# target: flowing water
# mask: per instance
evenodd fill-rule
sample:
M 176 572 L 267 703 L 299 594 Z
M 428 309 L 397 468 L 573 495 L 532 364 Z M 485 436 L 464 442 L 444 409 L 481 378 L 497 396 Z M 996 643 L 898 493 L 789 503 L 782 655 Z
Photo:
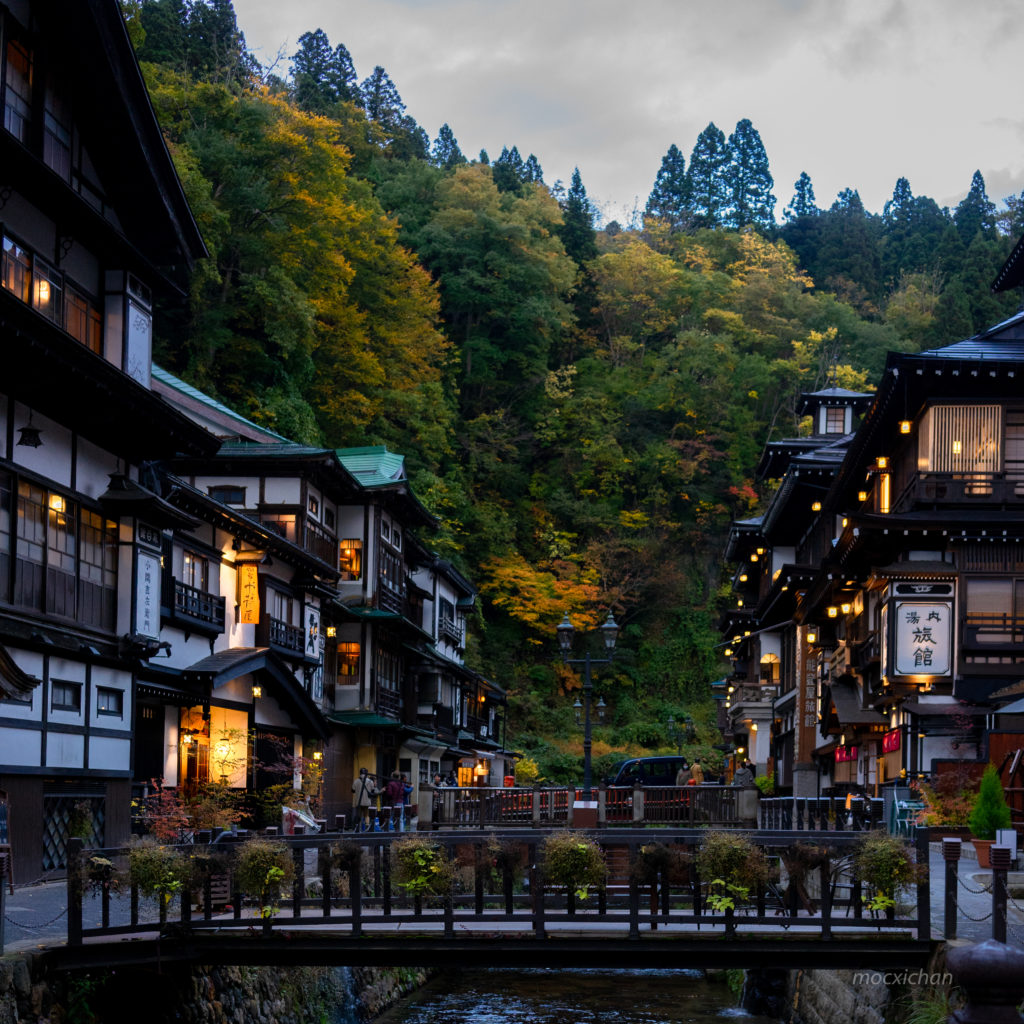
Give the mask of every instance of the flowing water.
M 699 970 L 565 970 L 552 969 L 492 970 L 450 970 L 431 981 L 428 985 L 377 1019 L 376 1024 L 726 1024 L 774 1024 L 772 1018 L 750 1015 L 736 1006 L 737 1000 L 724 981 L 708 981 Z

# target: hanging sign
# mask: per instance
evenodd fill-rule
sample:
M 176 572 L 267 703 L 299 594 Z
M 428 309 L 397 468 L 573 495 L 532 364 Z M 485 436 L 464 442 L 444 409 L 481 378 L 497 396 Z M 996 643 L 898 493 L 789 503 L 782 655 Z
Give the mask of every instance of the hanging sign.
M 260 616 L 260 607 L 258 577 L 258 570 L 256 564 L 250 563 L 242 563 L 238 568 L 239 600 L 239 622 L 243 624 L 258 624 Z
M 896 729 L 885 733 L 882 739 L 882 748 L 884 753 L 891 753 L 900 750 L 901 741 L 900 739 L 901 735 L 900 730 Z
M 838 746 L 835 750 L 835 761 L 838 763 L 856 761 L 858 756 L 858 746 Z
M 925 601 L 896 599 L 894 603 L 893 621 L 894 647 L 894 675 L 949 676 L 952 668 L 952 640 L 953 606 L 951 601 Z
M 154 639 L 159 638 L 160 626 L 160 599 L 161 561 L 159 556 L 137 548 L 136 554 L 135 605 L 135 633 L 141 636 Z

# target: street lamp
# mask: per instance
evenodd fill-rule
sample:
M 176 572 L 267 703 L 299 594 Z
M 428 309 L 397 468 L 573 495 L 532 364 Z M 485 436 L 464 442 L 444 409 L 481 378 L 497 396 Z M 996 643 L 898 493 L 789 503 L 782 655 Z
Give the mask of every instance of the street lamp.
M 674 718 L 670 714 L 666 723 L 669 740 L 677 745 L 677 753 L 681 755 L 682 751 L 683 742 L 692 743 L 695 737 L 695 731 L 692 719 L 689 715 L 685 715 L 681 727 L 675 722 Z
M 607 654 L 607 658 L 593 658 L 588 650 L 583 659 L 573 659 L 569 657 L 576 632 L 567 612 L 557 628 L 558 639 L 564 665 L 584 665 L 583 702 L 577 700 L 574 705 L 577 724 L 580 724 L 581 710 L 584 727 L 584 800 L 592 800 L 591 771 L 591 709 L 592 685 L 591 666 L 596 665 L 610 664 L 614 657 L 614 651 L 619 629 L 610 610 L 606 620 L 600 628 Z M 605 705 L 602 698 L 596 706 L 600 721 L 604 720 Z

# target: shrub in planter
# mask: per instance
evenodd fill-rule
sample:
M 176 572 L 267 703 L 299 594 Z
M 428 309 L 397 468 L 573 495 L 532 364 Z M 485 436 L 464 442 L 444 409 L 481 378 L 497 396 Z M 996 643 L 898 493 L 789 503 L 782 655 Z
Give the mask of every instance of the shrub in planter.
M 660 879 L 666 879 L 672 882 L 679 882 L 684 878 L 688 867 L 688 858 L 681 849 L 661 843 L 652 843 L 641 846 L 631 867 L 631 875 L 640 885 L 652 885 Z
M 411 896 L 436 896 L 444 894 L 451 889 L 454 873 L 454 867 L 444 847 L 439 844 L 419 835 L 413 835 L 392 844 L 393 876 L 396 884 Z
M 164 906 L 181 891 L 190 874 L 189 860 L 177 849 L 144 841 L 129 849 L 129 878 L 132 885 L 137 887 L 142 896 L 155 899 Z
M 243 844 L 237 854 L 235 869 L 239 889 L 246 895 L 257 900 L 260 906 L 260 916 L 266 920 L 274 916 L 278 911 L 277 901 L 280 897 L 282 887 L 290 884 L 294 877 L 294 868 L 290 851 L 284 843 L 261 840 L 250 840 Z
M 857 877 L 868 886 L 872 894 L 865 906 L 871 911 L 886 911 L 895 907 L 900 893 L 917 880 L 917 871 L 909 845 L 900 837 L 880 831 L 872 831 L 864 834 L 858 843 L 854 857 L 854 864 Z
M 695 862 L 700 878 L 708 883 L 709 903 L 714 911 L 734 910 L 738 902 L 745 902 L 752 892 L 767 882 L 771 875 L 770 866 L 762 850 L 753 844 L 748 836 L 740 832 L 711 830 L 704 836 L 701 846 L 695 856 Z
M 542 858 L 545 881 L 564 887 L 581 899 L 585 899 L 591 887 L 598 888 L 604 885 L 607 873 L 607 867 L 603 851 L 594 841 L 582 835 L 566 832 L 558 832 L 546 837 L 542 850 Z
M 985 771 L 969 817 L 968 823 L 975 838 L 986 840 L 995 840 L 997 830 L 1010 828 L 1011 814 L 1004 795 L 998 772 L 994 765 L 990 764 Z

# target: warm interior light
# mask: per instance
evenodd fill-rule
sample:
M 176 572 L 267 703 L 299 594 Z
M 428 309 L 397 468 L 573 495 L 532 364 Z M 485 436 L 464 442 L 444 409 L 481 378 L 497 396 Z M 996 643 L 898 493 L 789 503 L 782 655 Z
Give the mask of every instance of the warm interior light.
M 326 634 L 328 638 L 336 638 L 336 626 L 328 626 L 326 630 Z
M 847 602 L 841 603 L 840 609 L 844 615 L 849 615 L 852 609 L 852 605 Z
M 817 634 L 814 628 L 809 627 L 807 630 L 806 637 L 808 644 L 815 644 L 817 640 Z
M 764 554 L 766 549 L 764 547 L 760 547 L 756 548 L 756 550 L 757 555 L 762 555 Z
M 62 513 L 65 511 L 65 505 L 63 497 L 58 494 L 51 494 L 49 497 L 49 508 L 55 512 Z
M 758 560 L 758 556 L 755 552 L 750 555 L 750 561 L 755 564 Z
M 952 443 L 952 453 L 955 455 L 960 455 L 962 451 L 962 445 L 960 440 L 954 440 Z
M 844 516 L 841 520 L 841 527 L 846 528 L 848 524 L 848 519 Z
M 742 755 L 745 751 L 745 747 L 737 747 L 735 752 L 739 755 Z
M 737 602 L 737 607 L 743 607 L 743 600 L 741 597 Z
M 48 303 L 50 299 L 50 283 L 44 279 L 38 282 L 38 299 L 40 303 Z
M 186 731 L 182 734 L 181 739 L 181 743 L 184 745 L 189 745 L 192 741 L 193 738 L 191 733 Z
M 822 506 L 820 501 L 813 502 L 811 507 L 812 511 L 816 512 L 820 511 Z
M 318 761 L 322 760 L 323 756 L 322 751 L 315 751 L 313 754 L 313 760 Z
M 829 618 L 836 618 L 838 615 L 838 608 L 835 606 L 829 606 L 827 609 L 827 614 Z
M 899 429 L 901 434 L 909 434 L 911 431 L 912 425 L 911 421 L 907 420 L 902 420 L 899 425 Z
M 252 695 L 257 698 L 262 696 L 262 688 L 258 685 L 254 685 L 252 688 Z
M 858 502 L 864 502 L 867 500 L 868 496 L 867 492 L 862 490 L 858 492 L 857 497 Z
M 733 685 L 729 685 L 726 692 L 730 693 L 734 692 L 735 687 Z
M 751 723 L 750 728 L 751 732 L 757 732 L 758 730 L 758 724 L 756 723 Z
M 724 653 L 726 657 L 731 657 L 733 653 L 734 653 L 732 648 L 726 647 Z
M 738 578 L 740 582 L 747 582 L 748 578 L 748 576 L 745 572 L 738 577 Z

